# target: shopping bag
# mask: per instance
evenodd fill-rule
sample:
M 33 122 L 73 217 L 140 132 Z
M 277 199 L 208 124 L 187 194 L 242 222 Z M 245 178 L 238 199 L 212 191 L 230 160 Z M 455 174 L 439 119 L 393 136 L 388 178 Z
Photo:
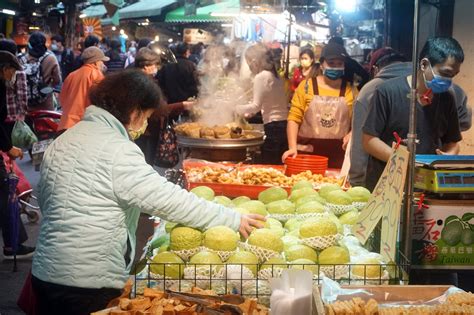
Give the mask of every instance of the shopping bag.
M 158 146 L 156 151 L 155 160 L 154 164 L 160 167 L 166 167 L 171 168 L 178 164 L 179 160 L 179 155 L 177 145 L 177 138 L 174 130 L 171 124 L 168 119 L 163 119 L 161 123 L 160 130 Z
M 34 315 L 38 314 L 37 303 L 37 298 L 32 285 L 32 275 L 30 270 L 25 281 L 19 297 L 17 301 L 17 305 L 18 305 L 20 309 L 28 315 Z
M 25 122 L 21 120 L 17 120 L 13 128 L 11 138 L 13 146 L 26 149 L 30 148 L 34 144 L 32 143 L 38 142 L 38 139 L 34 133 L 30 128 Z

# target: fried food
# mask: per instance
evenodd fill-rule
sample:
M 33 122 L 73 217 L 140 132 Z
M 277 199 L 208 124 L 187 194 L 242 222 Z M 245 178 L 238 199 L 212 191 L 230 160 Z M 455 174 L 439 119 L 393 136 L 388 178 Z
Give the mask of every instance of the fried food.
M 217 139 L 230 139 L 231 137 L 231 130 L 229 129 L 231 128 L 218 126 L 213 128 L 215 137 Z
M 200 137 L 204 139 L 215 139 L 215 136 L 213 128 L 203 127 L 200 131 Z
M 109 310 L 92 313 L 92 315 L 117 314 L 123 315 L 127 314 L 144 315 L 164 315 L 168 314 L 181 315 L 202 315 L 215 312 L 218 313 L 227 314 L 227 312 L 223 312 L 229 305 L 217 298 L 210 298 L 216 296 L 215 292 L 208 290 L 202 290 L 197 288 L 193 288 L 190 294 L 185 295 L 173 292 L 165 292 L 154 289 L 146 289 L 146 293 L 148 297 L 139 296 L 133 299 L 122 298 L 117 308 Z M 233 304 L 233 306 L 240 310 L 241 314 L 248 315 L 269 315 L 269 309 L 257 303 L 256 299 L 246 298 L 242 304 Z
M 255 138 L 255 134 L 251 133 L 245 133 L 241 127 L 237 126 L 218 126 L 210 127 L 203 125 L 199 123 L 194 122 L 192 123 L 183 123 L 178 125 L 174 127 L 175 131 L 177 134 L 193 138 L 212 139 L 250 139 Z
M 287 177 L 283 171 L 270 167 L 266 168 L 249 167 L 237 168 L 215 167 L 205 166 L 200 167 L 190 168 L 186 169 L 187 176 L 190 182 L 210 183 L 233 184 L 258 185 L 269 186 L 277 185 L 283 187 L 291 187 L 299 181 L 304 180 L 312 182 L 315 188 L 325 183 L 333 183 L 341 185 L 343 181 L 335 177 L 325 176 L 318 174 L 313 174 L 309 171 Z
M 338 315 L 354 314 L 367 315 L 435 315 L 445 315 L 449 314 L 462 315 L 474 314 L 474 294 L 464 292 L 452 294 L 448 297 L 445 303 L 437 305 L 396 306 L 390 307 L 380 307 L 377 301 L 371 299 L 365 303 L 361 298 L 354 298 L 349 301 L 337 301 L 333 303 L 325 305 L 327 314 Z

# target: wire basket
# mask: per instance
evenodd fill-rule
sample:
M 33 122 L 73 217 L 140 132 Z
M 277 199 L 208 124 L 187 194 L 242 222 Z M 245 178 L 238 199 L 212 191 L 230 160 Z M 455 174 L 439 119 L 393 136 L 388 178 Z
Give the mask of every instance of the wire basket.
M 199 287 L 206 290 L 212 290 L 217 294 L 240 294 L 245 297 L 257 298 L 260 304 L 268 305 L 271 292 L 269 279 L 273 277 L 279 277 L 285 266 L 281 264 L 270 265 L 261 266 L 257 264 L 234 264 L 230 265 L 224 264 L 162 264 L 149 262 L 141 266 L 142 270 L 134 273 L 134 288 L 131 295 L 140 295 L 145 287 L 154 288 L 162 290 L 169 289 L 180 292 L 190 291 L 194 287 Z M 399 257 L 399 263 L 377 264 L 350 264 L 334 265 L 312 264 L 299 264 L 295 265 L 289 264 L 285 267 L 312 271 L 313 277 L 314 286 L 320 285 L 322 274 L 342 284 L 349 285 L 375 285 L 390 284 L 399 285 L 408 284 L 408 277 L 410 266 L 409 260 L 400 252 Z M 159 268 L 165 276 L 152 273 L 153 265 Z M 185 276 L 183 271 L 176 272 L 184 269 L 189 270 Z M 195 272 L 188 272 L 193 268 Z

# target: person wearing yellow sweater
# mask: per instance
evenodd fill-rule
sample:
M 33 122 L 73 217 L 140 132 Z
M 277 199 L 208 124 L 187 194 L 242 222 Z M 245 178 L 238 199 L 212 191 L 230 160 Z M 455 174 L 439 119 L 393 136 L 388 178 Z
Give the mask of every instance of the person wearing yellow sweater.
M 346 54 L 344 47 L 335 43 L 330 43 L 323 48 L 320 61 L 323 75 L 307 79 L 301 82 L 294 94 L 288 118 L 287 134 L 289 149 L 282 156 L 283 163 L 289 157 L 296 157 L 298 152 L 321 155 L 329 157 L 329 168 L 340 168 L 343 162 L 346 148 L 350 138 L 352 107 L 356 94 L 355 90 L 350 83 L 342 79 Z

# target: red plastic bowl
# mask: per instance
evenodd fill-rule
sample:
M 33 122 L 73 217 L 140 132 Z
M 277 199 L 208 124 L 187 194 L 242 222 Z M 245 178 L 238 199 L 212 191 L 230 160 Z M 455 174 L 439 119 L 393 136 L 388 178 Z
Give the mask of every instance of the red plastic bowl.
M 296 175 L 304 172 L 308 170 L 307 169 L 303 169 L 297 170 L 299 169 L 293 169 L 287 168 L 285 172 L 285 173 L 287 176 Z M 325 175 L 326 171 L 326 169 L 311 169 L 312 174 L 316 174 Z

